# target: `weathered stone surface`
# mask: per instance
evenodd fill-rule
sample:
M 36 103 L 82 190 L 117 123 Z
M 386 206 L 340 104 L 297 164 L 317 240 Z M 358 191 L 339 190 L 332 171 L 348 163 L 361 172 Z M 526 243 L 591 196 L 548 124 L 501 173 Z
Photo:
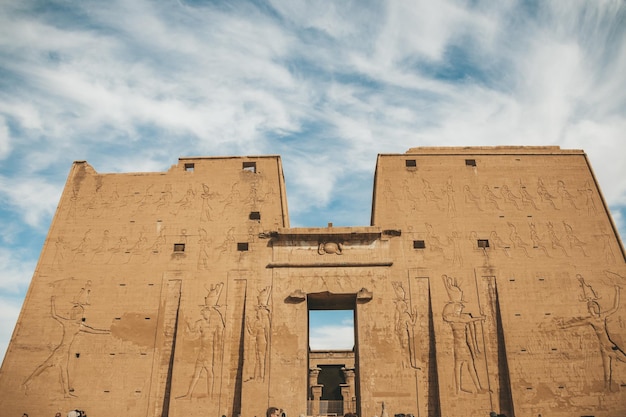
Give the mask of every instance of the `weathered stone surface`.
M 409 414 L 422 417 L 488 416 L 491 410 L 509 416 L 626 416 L 626 308 L 620 292 L 626 283 L 625 253 L 584 152 L 553 147 L 501 147 L 493 148 L 412 148 L 405 154 L 379 155 L 376 169 L 371 226 L 290 228 L 280 157 L 183 158 L 166 173 L 99 174 L 84 161 L 73 164 L 0 373 L 0 409 L 4 415 L 44 416 L 79 408 L 91 416 L 262 416 L 269 405 L 281 406 L 289 416 L 323 414 L 322 398 L 326 367 L 334 369 L 345 411 L 355 411 L 364 417 Z M 311 352 L 308 347 L 308 310 L 340 308 L 355 311 L 355 352 Z

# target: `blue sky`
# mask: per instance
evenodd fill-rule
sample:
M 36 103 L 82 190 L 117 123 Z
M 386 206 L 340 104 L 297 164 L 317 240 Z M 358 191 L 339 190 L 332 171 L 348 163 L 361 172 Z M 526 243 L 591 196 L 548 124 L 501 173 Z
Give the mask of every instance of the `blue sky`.
M 292 226 L 369 225 L 373 176 L 377 153 L 402 153 L 415 146 L 553 145 L 586 150 L 622 238 L 626 235 L 626 5 L 622 0 L 486 1 L 474 0 L 356 1 L 190 1 L 0 0 L 0 287 L 0 358 L 4 354 L 71 164 L 75 160 L 86 160 L 99 172 L 165 171 L 182 156 L 277 154 L 282 155 Z M 343 334 L 331 325 L 326 334 Z

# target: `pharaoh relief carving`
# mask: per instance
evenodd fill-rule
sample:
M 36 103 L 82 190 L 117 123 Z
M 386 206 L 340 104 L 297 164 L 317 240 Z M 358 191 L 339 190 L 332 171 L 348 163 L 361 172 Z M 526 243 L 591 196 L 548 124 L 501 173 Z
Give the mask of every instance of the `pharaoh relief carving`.
M 410 308 L 410 300 L 407 296 L 406 292 L 401 282 L 394 281 L 392 284 L 395 294 L 394 302 L 396 307 L 394 315 L 394 328 L 398 342 L 402 352 L 402 364 L 403 368 L 421 369 L 418 365 L 417 360 L 415 327 L 417 322 L 417 308 Z
M 110 334 L 110 329 L 101 329 L 95 328 L 86 324 L 85 315 L 85 306 L 89 305 L 89 297 L 91 290 L 91 281 L 87 281 L 85 285 L 81 288 L 71 301 L 72 307 L 67 317 L 57 312 L 57 297 L 53 294 L 50 299 L 50 316 L 62 326 L 62 333 L 61 340 L 44 361 L 36 367 L 34 371 L 24 380 L 23 385 L 27 395 L 32 381 L 48 370 L 57 373 L 59 382 L 65 398 L 69 398 L 76 397 L 75 391 L 72 385 L 71 365 L 70 361 L 75 355 L 71 355 L 73 342 L 79 334 Z
M 476 366 L 478 354 L 482 352 L 478 341 L 476 324 L 487 319 L 484 315 L 476 317 L 463 312 L 465 305 L 462 291 L 456 279 L 446 275 L 442 275 L 442 279 L 450 301 L 444 307 L 442 314 L 443 321 L 449 325 L 452 333 L 454 362 L 454 377 L 456 393 L 469 393 L 478 394 L 489 393 L 488 389 L 484 388 L 479 378 Z
M 225 323 L 221 305 L 219 301 L 224 284 L 219 283 L 210 287 L 205 297 L 205 301 L 200 313 L 202 317 L 192 324 L 186 323 L 186 335 L 190 336 L 191 340 L 199 338 L 200 342 L 200 346 L 195 362 L 193 374 L 186 394 L 176 398 L 183 399 L 181 398 L 190 399 L 191 398 L 202 375 L 204 373 L 206 380 L 206 390 L 203 396 L 212 396 L 215 392 L 216 381 L 219 377 L 219 373 L 223 356 L 223 342 Z
M 586 303 L 588 312 L 587 316 L 572 318 L 567 320 L 559 319 L 557 321 L 558 326 L 563 329 L 568 329 L 576 327 L 589 327 L 593 330 L 598 342 L 599 353 L 602 359 L 605 390 L 610 391 L 619 389 L 615 383 L 614 372 L 616 368 L 616 361 L 626 363 L 626 346 L 617 343 L 619 339 L 613 337 L 607 326 L 607 320 L 619 310 L 620 302 L 620 293 L 621 287 L 615 283 L 614 288 L 614 294 L 612 307 L 603 311 L 598 301 L 600 298 L 592 286 L 587 283 L 582 275 L 578 274 L 576 277 L 579 282 L 581 290 L 581 295 L 578 300 Z M 609 271 L 605 271 L 606 275 L 613 280 L 616 278 L 623 282 L 624 278 L 616 274 Z
M 271 286 L 266 286 L 260 290 L 257 296 L 257 304 L 255 307 L 255 318 L 246 320 L 246 329 L 251 338 L 252 344 L 252 349 L 254 353 L 254 369 L 248 380 L 254 380 L 258 382 L 265 380 L 268 356 L 268 348 L 270 344 L 271 316 L 271 311 L 269 305 L 269 299 L 271 292 Z

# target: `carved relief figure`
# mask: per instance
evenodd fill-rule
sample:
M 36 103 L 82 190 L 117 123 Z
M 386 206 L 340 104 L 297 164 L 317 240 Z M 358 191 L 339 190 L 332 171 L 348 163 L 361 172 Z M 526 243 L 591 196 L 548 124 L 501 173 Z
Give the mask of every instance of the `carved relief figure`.
M 200 237 L 198 241 L 199 247 L 199 251 L 197 267 L 198 269 L 209 270 L 209 256 L 210 248 L 212 241 L 208 236 L 208 234 L 205 229 L 199 227 L 198 231 Z
M 446 197 L 447 203 L 447 212 L 450 217 L 453 217 L 456 213 L 456 207 L 454 197 L 454 188 L 452 183 L 452 179 L 453 178 L 449 177 L 446 183 L 446 187 L 442 191 Z
M 534 209 L 539 210 L 535 203 L 534 199 L 532 197 L 528 191 L 524 183 L 523 183 L 520 178 L 519 185 L 519 191 L 522 203 L 527 205 L 531 205 Z
M 173 198 L 172 189 L 172 185 L 170 184 L 165 184 L 163 191 L 161 191 L 161 194 L 159 198 L 156 202 L 155 205 L 157 210 L 161 210 L 163 207 L 167 207 L 170 203 Z
M 560 242 L 560 239 L 554 229 L 554 225 L 550 222 L 547 223 L 548 231 L 548 235 L 551 242 L 552 249 L 560 248 L 564 254 L 568 257 L 570 256 L 567 252 L 566 250 Z
M 212 221 L 211 213 L 213 209 L 210 203 L 213 198 L 219 194 L 217 193 L 211 193 L 208 185 L 202 183 L 203 191 L 200 197 L 202 198 L 201 221 Z
M 533 248 L 541 249 L 547 257 L 551 257 L 548 252 L 547 248 L 543 244 L 541 238 L 538 233 L 536 229 L 536 227 L 534 223 L 529 223 L 530 235 L 533 246 Z
M 572 207 L 577 210 L 578 210 L 578 208 L 575 203 L 575 197 L 571 194 L 570 194 L 565 185 L 564 181 L 560 180 L 557 183 L 557 192 L 561 198 L 562 206 L 564 206 L 566 201 L 571 207 Z
M 425 198 L 426 202 L 433 202 L 436 206 L 438 210 L 442 210 L 440 206 L 439 207 L 439 202 L 441 199 L 441 197 L 437 196 L 435 192 L 433 190 L 430 184 L 427 180 L 423 179 L 422 180 L 424 187 L 423 194 Z
M 561 319 L 557 321 L 559 325 L 563 329 L 575 327 L 589 326 L 593 329 L 598 341 L 603 365 L 605 389 L 609 390 L 613 390 L 613 367 L 615 360 L 626 363 L 626 353 L 623 346 L 619 346 L 610 336 L 607 329 L 607 319 L 619 310 L 619 301 L 620 287 L 615 285 L 615 290 L 614 303 L 611 309 L 602 312 L 599 303 L 596 301 L 599 299 L 596 293 L 590 285 L 586 284 L 584 278 L 579 274 L 576 276 L 580 283 L 583 294 L 581 301 L 586 302 L 589 316 L 585 317 L 578 317 L 565 321 Z
M 527 250 L 527 244 L 521 238 L 521 237 L 517 231 L 516 227 L 513 223 L 507 222 L 510 229 L 510 233 L 509 237 L 512 243 L 514 248 L 520 249 L 524 252 L 527 257 L 531 257 Z
M 521 198 L 517 196 L 510 190 L 510 189 L 506 184 L 501 187 L 501 188 L 500 192 L 505 202 L 514 205 L 517 210 L 520 210 L 520 207 L 517 201 Z
M 493 193 L 488 185 L 484 185 L 482 189 L 482 194 L 486 204 L 489 206 L 498 210 L 502 210 L 501 209 L 498 204 L 498 201 L 496 201 L 500 198 L 498 197 Z
M 268 350 L 270 339 L 270 332 L 271 326 L 270 311 L 267 305 L 256 305 L 256 313 L 254 321 L 248 320 L 246 324 L 248 333 L 251 335 L 254 345 L 255 361 L 254 372 L 251 379 L 263 381 L 265 378 L 266 365 L 268 354 Z
M 55 368 L 59 373 L 60 381 L 65 398 L 75 397 L 70 381 L 69 364 L 71 347 L 77 335 L 81 333 L 98 334 L 109 334 L 111 330 L 97 329 L 87 325 L 83 320 L 84 307 L 80 303 L 75 302 L 71 310 L 69 317 L 64 317 L 56 313 L 55 296 L 51 296 L 51 317 L 62 325 L 62 335 L 61 342 L 54 349 L 47 359 L 37 367 L 29 377 L 25 380 L 23 384 L 26 390 L 33 379 L 49 368 Z M 84 300 L 85 298 L 79 295 L 78 300 Z
M 593 214 L 597 212 L 597 210 L 594 199 L 594 192 L 591 185 L 588 180 L 585 184 L 583 189 L 577 190 L 581 193 L 585 195 L 585 204 L 587 208 L 587 211 L 589 215 Z
M 466 203 L 475 205 L 478 210 L 482 212 L 482 209 L 480 205 L 480 198 L 472 193 L 471 189 L 468 185 L 464 185 L 464 193 L 465 201 Z
M 493 243 L 493 247 L 494 251 L 499 250 L 497 249 L 502 249 L 507 257 L 511 257 L 509 252 L 510 246 L 502 240 L 495 230 L 491 232 L 489 241 Z
M 405 290 L 400 282 L 391 282 L 396 294 L 395 302 L 396 306 L 394 321 L 395 323 L 395 330 L 398 341 L 403 353 L 402 356 L 402 363 L 403 367 L 410 367 L 415 369 L 419 369 L 417 362 L 417 357 L 415 339 L 415 328 L 417 321 L 417 308 L 409 309 L 409 300 L 407 299 Z M 406 358 L 409 359 L 407 363 Z
M 100 258 L 102 255 L 108 251 L 110 244 L 110 234 L 109 230 L 104 230 L 103 233 L 101 240 L 97 247 L 93 249 L 93 253 L 91 261 L 93 262 L 97 255 Z
M 559 210 L 554 202 L 554 196 L 550 194 L 546 187 L 545 186 L 542 179 L 538 177 L 537 189 L 537 193 L 542 201 L 544 201 L 550 204 L 555 210 Z
M 446 259 L 444 249 L 444 245 L 441 241 L 438 235 L 436 235 L 431 224 L 425 222 L 426 231 L 427 229 L 428 247 L 434 252 L 438 252 L 442 255 L 444 259 Z
M 318 252 L 320 255 L 327 254 L 333 254 L 342 255 L 343 251 L 343 244 L 339 242 L 324 242 L 319 244 L 318 248 Z
M 464 306 L 463 293 L 458 284 L 453 278 L 443 274 L 442 278 L 450 300 L 444 307 L 442 315 L 444 321 L 448 323 L 452 331 L 453 341 L 455 384 L 457 394 L 461 392 L 472 393 L 486 393 L 489 391 L 482 387 L 476 370 L 475 359 L 479 352 L 474 323 L 485 320 L 485 316 L 472 317 L 471 314 L 463 313 Z M 468 373 L 472 383 L 472 389 L 467 389 L 463 383 L 464 369 Z
M 585 257 L 588 257 L 587 253 L 585 252 L 584 247 L 587 244 L 583 242 L 574 234 L 573 228 L 567 223 L 563 222 L 564 228 L 566 233 L 566 237 L 568 241 L 571 249 L 576 248 L 580 249 Z
M 206 377 L 206 395 L 213 395 L 214 389 L 216 372 L 219 372 L 221 362 L 223 334 L 225 326 L 223 316 L 219 308 L 219 300 L 223 287 L 223 283 L 219 283 L 214 286 L 211 286 L 205 299 L 205 304 L 201 311 L 202 318 L 196 321 L 193 325 L 187 324 L 188 333 L 200 338 L 200 348 L 195 362 L 194 371 L 189 387 L 186 394 L 178 398 L 191 398 L 191 397 L 204 370 Z

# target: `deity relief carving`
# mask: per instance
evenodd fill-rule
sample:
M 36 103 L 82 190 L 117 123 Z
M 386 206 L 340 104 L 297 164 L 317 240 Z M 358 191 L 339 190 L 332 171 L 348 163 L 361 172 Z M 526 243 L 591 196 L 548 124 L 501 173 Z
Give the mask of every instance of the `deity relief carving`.
M 450 300 L 444 307 L 442 314 L 443 321 L 448 323 L 451 329 L 453 338 L 454 372 L 456 393 L 458 394 L 462 392 L 480 394 L 489 392 L 489 390 L 482 387 L 476 368 L 476 362 L 477 356 L 480 352 L 477 336 L 476 323 L 487 319 L 483 314 L 478 317 L 472 317 L 472 314 L 462 313 L 466 303 L 463 298 L 463 293 L 456 279 L 442 274 L 442 279 Z M 471 387 L 469 387 L 464 377 L 466 372 L 471 380 Z
M 613 373 L 615 366 L 615 360 L 626 364 L 626 352 L 623 346 L 619 345 L 609 332 L 607 326 L 607 319 L 619 310 L 621 286 L 614 284 L 614 300 L 612 308 L 602 311 L 598 301 L 600 298 L 591 285 L 587 284 L 583 276 L 577 273 L 576 277 L 580 284 L 582 295 L 579 300 L 587 304 L 588 316 L 581 317 L 577 317 L 567 320 L 557 319 L 557 325 L 563 329 L 578 327 L 590 326 L 595 333 L 598 343 L 603 366 L 604 382 L 605 390 L 611 391 L 616 389 Z M 610 276 L 611 272 L 605 271 L 606 274 Z M 622 278 L 618 275 L 614 273 L 617 277 Z
M 222 352 L 225 323 L 219 302 L 224 283 L 219 283 L 210 287 L 206 296 L 201 311 L 201 318 L 192 324 L 187 322 L 186 333 L 192 335 L 193 339 L 200 338 L 200 348 L 197 356 L 191 381 L 186 394 L 177 398 L 191 398 L 203 372 L 206 376 L 206 396 L 210 396 L 214 394 L 216 377 L 218 377 L 222 359 Z

